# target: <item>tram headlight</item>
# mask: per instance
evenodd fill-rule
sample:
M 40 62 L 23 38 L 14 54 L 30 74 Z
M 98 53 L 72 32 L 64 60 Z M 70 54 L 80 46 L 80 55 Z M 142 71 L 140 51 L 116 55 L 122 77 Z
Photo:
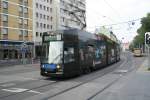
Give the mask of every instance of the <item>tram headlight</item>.
M 59 65 L 57 65 L 57 69 L 61 69 L 61 66 Z
M 42 65 L 40 66 L 43 68 L 46 66 Z

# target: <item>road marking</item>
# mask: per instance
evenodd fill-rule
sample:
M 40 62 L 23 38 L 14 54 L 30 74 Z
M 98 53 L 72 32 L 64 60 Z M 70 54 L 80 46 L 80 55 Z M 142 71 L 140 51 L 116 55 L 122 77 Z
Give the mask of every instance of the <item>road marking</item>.
M 16 92 L 17 93 L 27 91 L 28 89 L 16 88 L 10 88 L 8 89 L 2 89 L 3 91 L 12 92 Z
M 42 93 L 37 91 L 29 90 L 31 91 L 27 91 L 29 92 L 37 94 L 44 94 Z
M 127 73 L 129 71 L 127 70 L 118 70 L 115 72 L 123 73 Z
M 7 84 L 0 85 L 2 87 L 8 87 L 16 85 L 15 83 L 5 83 Z
M 3 91 L 10 92 L 19 93 L 23 92 L 27 92 L 39 94 L 43 94 L 41 93 L 40 92 L 27 89 L 21 88 L 10 88 L 8 89 L 2 89 Z

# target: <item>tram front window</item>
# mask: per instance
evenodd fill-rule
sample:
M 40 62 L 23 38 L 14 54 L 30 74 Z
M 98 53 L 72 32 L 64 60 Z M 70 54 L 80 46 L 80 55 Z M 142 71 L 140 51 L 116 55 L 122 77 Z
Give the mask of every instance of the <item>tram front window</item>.
M 41 62 L 44 63 L 48 63 L 51 64 L 49 63 L 57 64 L 61 64 L 62 63 L 63 51 L 63 42 L 61 41 L 52 41 L 54 42 L 44 43 L 43 46 L 42 55 L 41 59 L 42 57 Z

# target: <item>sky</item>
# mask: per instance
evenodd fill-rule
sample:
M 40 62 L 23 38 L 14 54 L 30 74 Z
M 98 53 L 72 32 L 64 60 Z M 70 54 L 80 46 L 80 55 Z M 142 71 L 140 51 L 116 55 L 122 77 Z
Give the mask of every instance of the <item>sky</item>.
M 112 30 L 119 40 L 120 40 L 125 43 L 127 42 L 131 42 L 133 39 L 137 34 L 137 29 L 141 26 L 140 22 L 140 18 L 145 17 L 146 17 L 147 13 L 150 13 L 150 0 L 86 0 L 86 9 L 87 25 L 87 29 L 88 31 L 93 32 L 95 31 L 95 28 L 99 28 L 101 26 L 108 25 L 107 28 L 112 29 Z M 110 25 L 113 24 L 124 22 L 129 22 L 127 21 L 131 21 L 131 22 L 127 23 L 120 24 L 116 25 Z M 132 25 L 132 24 L 132 20 L 136 20 L 137 21 L 133 21 L 136 24 Z

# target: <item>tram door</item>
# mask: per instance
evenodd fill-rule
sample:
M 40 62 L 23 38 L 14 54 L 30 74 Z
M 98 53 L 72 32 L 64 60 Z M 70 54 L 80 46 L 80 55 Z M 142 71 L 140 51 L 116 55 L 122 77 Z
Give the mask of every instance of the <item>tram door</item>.
M 79 68 L 78 61 L 78 48 L 77 43 L 65 43 L 64 46 L 64 74 L 67 73 L 67 75 L 71 75 L 76 74 Z

